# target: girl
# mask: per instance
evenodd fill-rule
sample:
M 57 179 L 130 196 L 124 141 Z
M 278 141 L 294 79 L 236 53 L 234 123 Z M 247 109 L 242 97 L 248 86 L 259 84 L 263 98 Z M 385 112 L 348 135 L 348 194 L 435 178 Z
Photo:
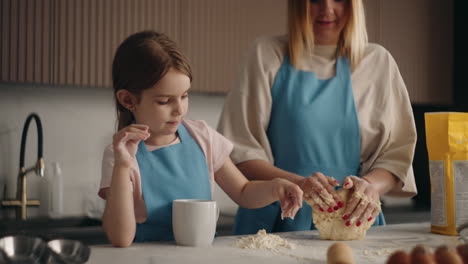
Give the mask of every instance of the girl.
M 267 180 L 273 178 L 287 179 L 301 186 L 305 196 L 314 201 L 316 210 L 332 212 L 345 206 L 333 190 L 340 180 L 344 187 L 353 190 L 353 196 L 347 204 L 342 216 L 344 226 L 359 226 L 366 221 L 375 220 L 375 225 L 384 225 L 384 218 L 380 211 L 380 197 L 385 194 L 412 196 L 417 193 L 411 165 L 416 141 L 416 133 L 411 106 L 406 88 L 397 66 L 389 52 L 379 45 L 368 43 L 362 0 L 288 0 L 288 36 L 262 37 L 253 45 L 236 87 L 230 93 L 225 101 L 225 107 L 219 123 L 219 131 L 236 145 L 231 156 L 235 163 L 247 178 L 253 180 Z M 264 208 L 253 210 L 242 208 L 236 213 L 235 234 L 250 234 L 261 228 L 269 232 L 308 230 L 314 228 L 311 219 L 312 209 L 307 204 L 298 212 L 294 220 L 281 221 L 277 203 Z
M 111 243 L 118 247 L 127 247 L 134 241 L 173 240 L 172 225 L 172 201 L 176 199 L 211 199 L 214 181 L 240 206 L 248 208 L 259 208 L 277 200 L 281 201 L 284 217 L 293 217 L 302 204 L 302 191 L 297 185 L 283 179 L 276 179 L 269 181 L 248 181 L 235 166 L 229 157 L 232 147 L 231 143 L 202 121 L 184 120 L 188 107 L 188 93 L 192 78 L 191 68 L 186 59 L 179 51 L 174 43 L 165 35 L 151 31 L 145 31 L 129 36 L 119 47 L 114 57 L 112 73 L 118 120 L 118 131 L 113 137 L 113 144 L 106 148 L 103 159 L 103 171 L 99 195 L 107 201 L 103 217 L 103 227 Z

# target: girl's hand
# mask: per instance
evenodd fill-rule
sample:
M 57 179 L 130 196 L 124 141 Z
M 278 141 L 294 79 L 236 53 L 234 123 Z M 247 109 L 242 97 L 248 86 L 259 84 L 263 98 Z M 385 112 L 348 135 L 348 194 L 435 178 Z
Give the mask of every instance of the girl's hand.
M 340 199 L 336 193 L 334 187 L 339 185 L 338 181 L 331 177 L 326 176 L 319 172 L 313 174 L 309 177 L 305 177 L 299 184 L 304 193 L 304 198 L 313 202 L 313 206 L 316 210 L 332 212 L 335 211 L 344 206 L 344 203 Z
M 344 179 L 343 184 L 343 189 L 354 189 L 353 193 L 347 204 L 343 218 L 347 226 L 355 224 L 359 226 L 365 221 L 370 221 L 376 217 L 380 213 L 381 209 L 380 197 L 379 193 L 375 187 L 370 182 L 364 178 L 353 176 L 349 176 Z
M 114 134 L 113 139 L 113 144 L 115 160 L 115 165 L 130 167 L 130 165 L 135 158 L 138 147 L 139 142 L 142 140 L 146 140 L 150 135 L 148 131 L 149 127 L 147 125 L 135 124 L 131 124 Z
M 297 212 L 302 206 L 302 202 L 303 192 L 299 186 L 287 180 L 278 178 L 272 180 L 274 183 L 274 190 L 280 202 L 281 206 L 281 212 L 282 210 L 281 218 L 283 219 L 287 217 L 293 219 Z

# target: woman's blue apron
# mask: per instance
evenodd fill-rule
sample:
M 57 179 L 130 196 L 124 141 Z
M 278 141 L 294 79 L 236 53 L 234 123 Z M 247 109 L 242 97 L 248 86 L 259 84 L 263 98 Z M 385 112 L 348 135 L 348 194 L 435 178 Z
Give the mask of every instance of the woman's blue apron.
M 326 80 L 318 79 L 313 72 L 299 71 L 295 70 L 286 56 L 276 76 L 271 90 L 272 100 L 271 118 L 267 132 L 276 167 L 306 177 L 316 172 L 320 172 L 328 176 L 332 176 L 341 182 L 347 175 L 358 175 L 360 167 L 360 130 L 351 83 L 351 74 L 348 60 L 344 57 L 337 58 L 336 67 L 336 76 Z M 290 217 L 281 221 L 281 211 L 279 202 L 274 203 L 259 209 L 251 209 L 239 208 L 236 217 L 234 231 L 236 235 L 257 233 L 259 229 L 264 229 L 268 232 L 276 232 L 295 231 L 315 229 L 312 220 L 312 208 L 304 202 L 293 221 Z M 381 213 L 373 225 L 383 225 L 385 221 Z
M 140 170 L 142 191 L 143 196 L 146 206 L 147 218 L 145 222 L 137 225 L 135 239 L 136 242 L 163 240 L 174 240 L 172 225 L 172 201 L 176 199 L 211 199 L 211 191 L 208 168 L 205 156 L 200 147 L 190 135 L 182 123 L 177 130 L 179 138 L 181 142 L 177 144 L 168 146 L 154 151 L 148 152 L 143 141 L 140 142 L 136 156 Z

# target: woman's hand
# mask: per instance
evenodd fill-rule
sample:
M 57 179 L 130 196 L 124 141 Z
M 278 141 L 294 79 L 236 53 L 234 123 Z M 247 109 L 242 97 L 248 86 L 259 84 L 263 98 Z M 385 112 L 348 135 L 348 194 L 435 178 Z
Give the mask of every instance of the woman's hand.
M 302 206 L 302 202 L 303 192 L 299 186 L 287 180 L 279 178 L 273 179 L 274 185 L 274 190 L 280 202 L 281 206 L 281 212 L 282 210 L 281 219 L 288 217 L 293 219 L 297 212 Z
M 364 221 L 370 221 L 376 217 L 380 213 L 381 209 L 380 196 L 378 190 L 367 180 L 364 177 L 362 178 L 354 176 L 349 176 L 344 179 L 343 184 L 343 189 L 352 189 L 353 193 L 350 199 L 348 200 L 343 217 L 343 221 L 347 221 L 345 225 L 350 226 L 356 223 L 356 226 L 360 226 Z
M 149 127 L 147 125 L 135 124 L 131 124 L 114 134 L 113 139 L 113 144 L 115 160 L 115 164 L 127 167 L 130 167 L 130 165 L 135 158 L 136 153 L 138 148 L 138 145 L 141 140 L 146 140 L 150 135 L 148 131 Z
M 336 193 L 334 187 L 339 185 L 338 181 L 331 177 L 326 176 L 319 172 L 313 174 L 309 177 L 305 177 L 299 184 L 304 193 L 304 198 L 308 200 L 312 200 L 313 206 L 316 210 L 332 212 L 335 211 L 344 206 L 344 203 L 340 199 Z

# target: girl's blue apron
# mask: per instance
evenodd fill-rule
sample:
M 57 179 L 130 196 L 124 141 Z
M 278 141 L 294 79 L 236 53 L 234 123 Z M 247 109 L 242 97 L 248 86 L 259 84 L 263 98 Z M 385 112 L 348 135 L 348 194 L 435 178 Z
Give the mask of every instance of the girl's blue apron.
M 172 225 L 172 201 L 176 199 L 211 199 L 211 190 L 206 159 L 204 154 L 200 147 L 190 135 L 182 123 L 177 130 L 179 138 L 181 142 L 177 144 L 168 146 L 154 151 L 148 152 L 143 141 L 140 142 L 136 156 L 140 170 L 142 191 L 146 207 L 147 218 L 145 222 L 141 224 L 137 224 L 135 240 L 137 242 L 161 240 L 174 240 Z
M 276 76 L 271 90 L 272 100 L 271 118 L 267 132 L 275 162 L 275 167 L 307 177 L 316 172 L 320 172 L 328 176 L 332 176 L 341 182 L 347 175 L 358 175 L 360 167 L 360 130 L 351 83 L 351 74 L 348 60 L 344 57 L 337 58 L 336 76 L 326 80 L 318 79 L 313 72 L 299 71 L 295 70 L 286 56 Z M 264 229 L 268 232 L 277 232 L 294 231 L 315 229 L 312 220 L 312 208 L 304 202 L 293 221 L 290 217 L 281 221 L 281 211 L 279 201 L 263 208 L 257 209 L 251 209 L 239 208 L 236 217 L 234 231 L 236 235 L 257 233 L 259 229 Z M 381 213 L 373 225 L 383 225 L 385 221 Z

